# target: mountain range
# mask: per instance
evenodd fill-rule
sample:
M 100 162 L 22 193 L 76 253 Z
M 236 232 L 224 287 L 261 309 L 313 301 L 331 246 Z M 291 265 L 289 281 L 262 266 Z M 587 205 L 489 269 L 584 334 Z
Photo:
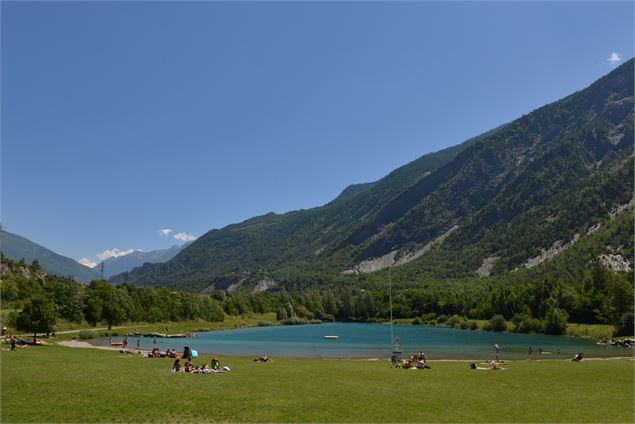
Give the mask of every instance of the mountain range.
M 361 281 L 374 278 L 381 270 L 391 266 L 395 279 L 405 281 L 468 278 L 514 278 L 538 274 L 571 279 L 580 278 L 590 261 L 600 261 L 608 267 L 627 270 L 633 266 L 633 63 L 631 59 L 584 89 L 453 147 L 421 157 L 374 182 L 349 186 L 338 197 L 324 206 L 281 214 L 271 213 L 206 233 L 172 259 L 162 264 L 146 264 L 131 271 L 126 278 L 138 285 L 165 285 L 193 290 L 259 286 L 262 281 L 278 282 Z M 122 281 L 121 275 L 112 278 L 113 282 Z
M 18 261 L 22 259 L 27 263 L 37 260 L 47 273 L 71 278 L 82 282 L 87 283 L 98 278 L 97 272 L 79 263 L 73 259 L 63 256 L 25 238 L 2 229 L 0 232 L 0 249 L 4 255 L 10 259 Z
M 108 258 L 97 265 L 95 268 L 100 273 L 103 265 L 103 275 L 106 279 L 118 274 L 127 272 L 145 263 L 160 263 L 168 261 L 178 254 L 181 250 L 188 246 L 190 242 L 180 245 L 175 245 L 167 249 L 148 251 L 136 250 L 126 255 L 119 256 Z
M 94 268 L 90 268 L 72 259 L 56 253 L 51 250 L 21 236 L 8 232 L 3 229 L 0 233 L 0 249 L 5 256 L 16 261 L 23 259 L 28 263 L 37 260 L 47 273 L 71 278 L 86 283 L 99 278 L 103 263 L 103 277 L 108 278 L 114 275 L 127 272 L 146 263 L 160 263 L 170 260 L 191 243 L 189 242 L 182 245 L 175 245 L 167 249 L 148 251 L 136 250 L 129 254 L 110 258 L 103 261 Z

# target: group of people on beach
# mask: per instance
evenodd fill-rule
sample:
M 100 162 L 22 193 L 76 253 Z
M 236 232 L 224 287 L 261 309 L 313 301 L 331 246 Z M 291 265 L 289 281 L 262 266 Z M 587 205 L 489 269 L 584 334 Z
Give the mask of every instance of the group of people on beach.
M 2 340 L 10 345 L 10 351 L 15 351 L 18 349 L 22 349 L 27 348 L 31 345 L 47 345 L 44 341 L 39 340 L 35 341 L 22 339 L 21 337 L 14 335 L 6 335 Z
M 185 359 L 183 364 L 181 364 L 181 357 L 182 356 L 178 355 L 173 364 L 172 369 L 173 372 L 184 373 L 204 374 L 221 373 L 228 372 L 232 370 L 226 366 L 221 367 L 219 359 L 215 357 L 211 359 L 210 365 L 206 364 L 200 366 L 194 365 L 191 359 Z
M 391 363 L 393 368 L 412 369 L 432 369 L 427 363 L 427 358 L 424 352 L 421 351 L 417 354 L 413 354 L 409 357 L 411 358 L 399 360 L 397 352 L 393 352 L 391 356 Z
M 205 364 L 201 366 L 194 365 L 192 362 L 193 357 L 192 350 L 187 346 L 186 346 L 182 355 L 177 354 L 172 367 L 173 372 L 183 373 L 206 374 L 228 372 L 232 370 L 226 366 L 221 366 L 218 358 L 214 357 L 211 360 L 210 364 Z M 181 363 L 182 359 L 185 363 Z
M 146 357 L 151 358 L 176 358 L 178 354 L 177 353 L 174 349 L 170 349 L 170 348 L 166 349 L 165 353 L 161 353 L 161 351 L 157 348 L 153 348 L 151 352 L 148 353 Z

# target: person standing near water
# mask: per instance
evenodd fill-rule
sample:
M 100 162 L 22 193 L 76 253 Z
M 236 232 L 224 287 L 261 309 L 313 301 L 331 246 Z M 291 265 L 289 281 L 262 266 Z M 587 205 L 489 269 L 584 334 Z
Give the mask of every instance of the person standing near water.
M 497 344 L 495 344 L 494 347 L 495 348 L 496 362 L 500 362 L 500 346 Z

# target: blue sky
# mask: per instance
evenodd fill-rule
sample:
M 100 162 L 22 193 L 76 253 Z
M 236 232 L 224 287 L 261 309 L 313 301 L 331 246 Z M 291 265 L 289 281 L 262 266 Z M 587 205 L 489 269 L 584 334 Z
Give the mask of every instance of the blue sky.
M 582 88 L 633 55 L 633 2 L 480 2 L 256 2 L 136 2 L 2 2 L 2 225 L 63 255 L 94 260 L 104 251 L 164 248 L 195 235 L 271 211 L 279 213 L 322 205 L 337 196 L 348 184 L 373 181 L 421 155 L 451 146 Z M 173 230 L 161 236 L 159 229 Z

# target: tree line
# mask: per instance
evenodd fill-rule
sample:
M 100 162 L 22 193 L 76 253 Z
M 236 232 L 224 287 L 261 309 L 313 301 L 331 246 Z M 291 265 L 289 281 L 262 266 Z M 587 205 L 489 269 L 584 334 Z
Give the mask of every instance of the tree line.
M 304 286 L 282 280 L 274 289 L 259 293 L 213 290 L 206 294 L 174 291 L 167 288 L 139 287 L 125 283 L 115 286 L 100 280 L 85 285 L 64 277 L 45 275 L 36 260 L 31 265 L 2 258 L 0 293 L 4 303 L 18 310 L 33 310 L 34 304 L 51 303 L 55 317 L 74 322 L 103 323 L 109 326 L 130 322 L 162 322 L 191 320 L 222 321 L 225 315 L 241 315 L 274 313 L 281 324 L 293 324 L 328 321 L 346 321 L 369 322 L 389 320 L 390 315 L 389 289 L 385 284 L 345 285 L 324 281 L 317 285 Z M 574 283 L 548 278 L 511 285 L 500 282 L 476 281 L 431 283 L 407 285 L 399 283 L 392 291 L 392 314 L 395 318 L 412 319 L 414 323 L 443 324 L 465 328 L 474 327 L 470 320 L 488 320 L 488 329 L 506 330 L 499 322 L 512 321 L 514 331 L 564 334 L 568 322 L 614 324 L 618 335 L 633 335 L 633 272 L 621 273 L 610 272 L 597 263 L 591 266 L 582 281 Z M 18 318 L 20 313 L 14 311 L 9 323 L 25 328 Z

